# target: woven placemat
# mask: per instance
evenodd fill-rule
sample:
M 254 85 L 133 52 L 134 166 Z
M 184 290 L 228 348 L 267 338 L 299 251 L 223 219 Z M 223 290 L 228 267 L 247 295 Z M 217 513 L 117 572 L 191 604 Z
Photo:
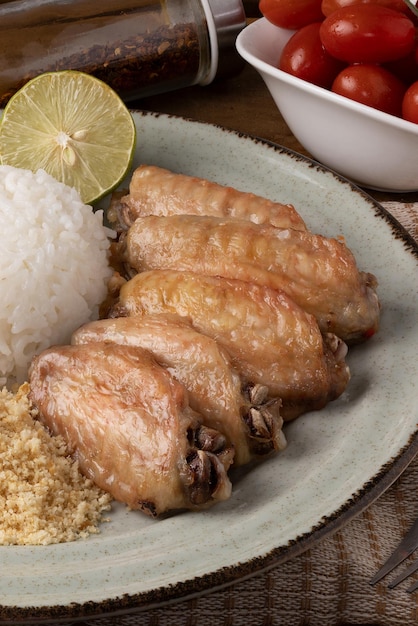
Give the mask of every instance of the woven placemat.
M 372 576 L 398 543 L 418 514 L 418 457 L 387 492 L 368 508 L 331 536 L 324 537 L 315 547 L 286 563 L 222 590 L 206 594 L 199 598 L 179 602 L 173 605 L 128 615 L 76 622 L 85 626 L 205 626 L 335 626 L 350 625 L 410 626 L 418 624 L 418 594 L 407 594 L 406 589 L 411 582 L 405 582 L 393 590 L 389 590 L 385 580 L 371 588 L 369 582 Z M 382 203 L 418 242 L 418 203 L 386 202 Z
M 386 202 L 381 202 L 382 206 L 388 210 L 401 224 L 411 235 L 418 243 L 418 202 L 407 202 L 385 201 Z

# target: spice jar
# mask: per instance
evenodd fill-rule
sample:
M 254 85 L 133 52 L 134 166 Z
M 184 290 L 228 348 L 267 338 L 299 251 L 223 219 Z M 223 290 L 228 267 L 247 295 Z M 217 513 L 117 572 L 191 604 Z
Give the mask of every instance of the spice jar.
M 239 66 L 239 57 L 235 50 L 235 38 L 245 23 L 245 13 L 240 0 L 81 0 L 13 0 L 9 2 L 0 2 L 0 106 L 4 105 L 13 93 L 29 80 L 43 72 L 67 69 L 75 69 L 92 74 L 109 84 L 127 101 L 195 84 L 208 85 L 217 76 L 235 72 Z

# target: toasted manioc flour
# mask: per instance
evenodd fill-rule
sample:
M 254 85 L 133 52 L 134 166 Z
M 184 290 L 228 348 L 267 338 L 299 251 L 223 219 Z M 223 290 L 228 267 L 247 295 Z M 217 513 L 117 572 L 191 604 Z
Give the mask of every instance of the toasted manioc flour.
M 98 525 L 103 519 L 103 512 L 110 509 L 111 498 L 80 473 L 77 462 L 71 459 L 64 438 L 51 436 L 34 417 L 28 397 L 29 385 L 25 382 L 15 395 L 5 388 L 0 392 L 0 545 L 43 545 L 71 541 L 98 532 Z

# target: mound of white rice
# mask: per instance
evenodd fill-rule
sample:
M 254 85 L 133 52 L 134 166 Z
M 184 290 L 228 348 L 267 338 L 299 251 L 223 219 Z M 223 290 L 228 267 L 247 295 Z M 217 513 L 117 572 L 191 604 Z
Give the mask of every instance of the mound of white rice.
M 103 225 L 103 215 L 101 211 L 94 213 L 91 207 L 83 204 L 77 191 L 57 181 L 41 169 L 37 173 L 8 166 L 0 166 L 0 385 L 26 381 L 28 366 L 34 354 L 54 344 L 69 343 L 71 333 L 83 323 L 97 316 L 98 307 L 105 297 L 111 271 L 108 264 L 109 232 Z

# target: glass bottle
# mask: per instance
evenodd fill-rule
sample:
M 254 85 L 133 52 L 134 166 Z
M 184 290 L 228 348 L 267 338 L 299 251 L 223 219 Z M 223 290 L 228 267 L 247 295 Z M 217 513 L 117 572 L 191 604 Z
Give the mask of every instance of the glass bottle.
M 0 0 L 0 107 L 4 105 L 13 93 L 29 80 L 43 72 L 74 69 L 92 74 L 103 80 L 116 90 L 123 99 L 127 101 L 195 84 L 208 85 L 217 76 L 236 72 L 241 64 L 235 49 L 235 37 L 245 25 L 245 13 L 240 0 L 55 0 L 14 0 L 6 2 Z

